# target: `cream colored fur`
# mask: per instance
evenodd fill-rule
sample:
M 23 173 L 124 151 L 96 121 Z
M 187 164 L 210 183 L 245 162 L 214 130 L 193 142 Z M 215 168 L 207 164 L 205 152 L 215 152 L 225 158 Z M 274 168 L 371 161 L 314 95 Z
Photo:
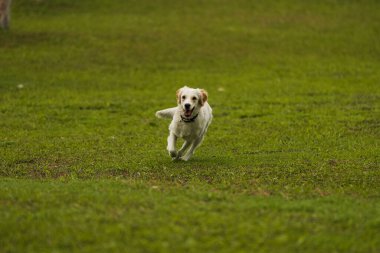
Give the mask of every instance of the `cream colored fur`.
M 188 161 L 192 156 L 196 148 L 201 144 L 209 126 L 212 120 L 212 110 L 207 101 L 208 95 L 206 91 L 202 89 L 195 89 L 185 86 L 177 91 L 177 107 L 167 109 L 156 112 L 156 116 L 159 118 L 169 118 L 173 120 L 169 126 L 169 133 L 167 149 L 173 160 L 181 160 Z M 185 141 L 182 147 L 177 152 L 176 147 L 176 142 L 178 138 L 183 138 Z

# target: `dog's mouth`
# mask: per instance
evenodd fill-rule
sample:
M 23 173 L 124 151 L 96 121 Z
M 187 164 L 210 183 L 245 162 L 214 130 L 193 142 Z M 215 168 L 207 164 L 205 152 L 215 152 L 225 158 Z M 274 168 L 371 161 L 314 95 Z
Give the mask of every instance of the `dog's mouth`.
M 186 117 L 190 117 L 192 115 L 194 108 L 192 109 L 185 109 L 184 112 L 184 116 Z

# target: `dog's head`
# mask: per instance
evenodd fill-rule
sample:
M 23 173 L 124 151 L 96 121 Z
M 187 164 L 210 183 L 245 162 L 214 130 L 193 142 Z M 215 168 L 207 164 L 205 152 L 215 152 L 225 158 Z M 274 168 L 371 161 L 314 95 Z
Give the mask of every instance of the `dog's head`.
M 207 100 L 208 96 L 207 92 L 203 89 L 198 89 L 190 88 L 186 86 L 185 86 L 177 90 L 176 96 L 177 94 L 177 101 L 182 110 L 182 115 L 188 118 L 189 118 L 195 115 L 199 112 L 199 110 L 204 104 Z

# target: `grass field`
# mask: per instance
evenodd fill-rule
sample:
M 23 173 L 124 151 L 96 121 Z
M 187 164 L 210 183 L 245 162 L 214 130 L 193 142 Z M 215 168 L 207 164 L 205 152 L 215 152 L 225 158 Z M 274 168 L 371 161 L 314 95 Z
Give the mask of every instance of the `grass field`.
M 186 1 L 14 0 L 12 7 L 11 31 L 0 33 L 0 252 L 367 252 L 380 252 L 380 1 L 366 1 L 247 1 Z M 172 162 L 165 148 L 169 122 L 154 118 L 155 111 L 175 105 L 175 91 L 183 85 L 205 88 L 209 93 L 209 102 L 214 112 L 214 119 L 204 142 L 189 162 Z

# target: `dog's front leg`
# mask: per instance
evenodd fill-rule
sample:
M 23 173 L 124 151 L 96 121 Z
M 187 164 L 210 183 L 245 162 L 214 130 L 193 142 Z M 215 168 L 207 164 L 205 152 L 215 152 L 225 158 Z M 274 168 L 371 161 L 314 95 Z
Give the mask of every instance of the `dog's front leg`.
M 185 141 L 182 146 L 180 150 L 178 151 L 177 158 L 178 158 L 182 157 L 185 152 L 189 147 L 191 143 L 190 141 Z
M 172 132 L 170 132 L 168 139 L 167 138 L 168 144 L 167 149 L 170 155 L 173 159 L 176 159 L 177 157 L 176 144 L 177 136 Z
M 181 160 L 186 161 L 187 161 L 191 158 L 194 153 L 195 149 L 200 145 L 203 140 L 204 136 L 197 138 L 192 144 L 189 149 L 184 156 L 181 157 Z

